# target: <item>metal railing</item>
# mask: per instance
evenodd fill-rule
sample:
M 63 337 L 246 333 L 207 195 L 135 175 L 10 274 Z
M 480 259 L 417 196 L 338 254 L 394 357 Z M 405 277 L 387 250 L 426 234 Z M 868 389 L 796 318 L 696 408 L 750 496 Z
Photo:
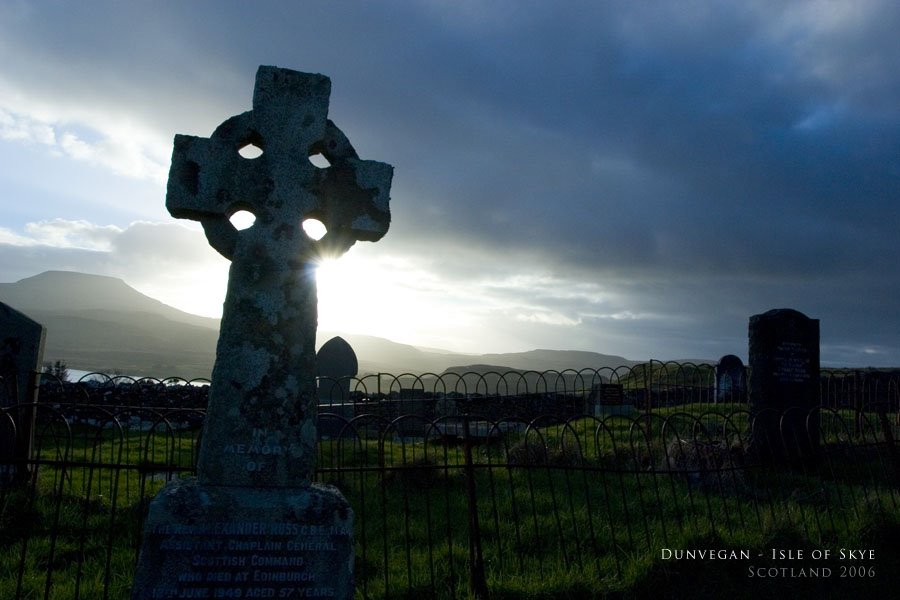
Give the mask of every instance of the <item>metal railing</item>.
M 459 379 L 437 378 L 431 389 L 409 387 L 402 377 L 380 378 L 381 395 L 364 378 L 349 382 L 350 396 L 320 412 L 317 480 L 336 484 L 355 510 L 357 597 L 370 598 L 424 593 L 445 597 L 515 595 L 516 586 L 573 585 L 571 593 L 616 591 L 642 561 L 663 549 L 713 543 L 732 548 L 741 539 L 792 532 L 807 544 L 846 543 L 871 521 L 896 519 L 900 511 L 900 465 L 897 445 L 896 386 L 868 385 L 857 375 L 843 373 L 823 380 L 829 403 L 802 416 L 819 426 L 813 459 L 786 452 L 783 465 L 765 466 L 754 443 L 755 416 L 742 404 L 653 402 L 653 410 L 582 410 L 600 382 L 580 374 L 529 378 L 520 373 L 495 380 L 508 395 L 476 392 L 489 384 L 481 373 L 473 387 Z M 194 473 L 205 404 L 204 387 L 181 382 L 118 380 L 87 384 L 46 383 L 35 409 L 33 454 L 28 460 L 0 459 L 0 467 L 18 475 L 0 491 L 0 598 L 127 598 L 148 502 L 167 481 Z M 0 411 L 0 435 L 15 438 L 18 406 Z M 605 378 L 627 391 L 634 369 L 625 376 Z M 655 398 L 695 396 L 666 389 Z M 790 434 L 779 443 L 801 446 Z

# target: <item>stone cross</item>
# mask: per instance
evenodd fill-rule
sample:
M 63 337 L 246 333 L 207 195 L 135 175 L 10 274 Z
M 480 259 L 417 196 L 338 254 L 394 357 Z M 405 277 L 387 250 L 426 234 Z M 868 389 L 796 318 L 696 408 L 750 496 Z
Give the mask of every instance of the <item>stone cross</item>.
M 344 135 L 327 117 L 330 82 L 328 77 L 263 66 L 257 74 L 252 110 L 224 121 L 208 139 L 179 135 L 175 139 L 166 202 L 172 216 L 200 221 L 211 245 L 232 262 L 198 463 L 198 478 L 172 480 L 150 503 L 132 594 L 133 600 L 173 598 L 353 598 L 353 510 L 337 488 L 312 482 L 316 437 L 316 355 L 317 303 L 314 270 L 319 258 L 340 255 L 358 240 L 378 241 L 391 221 L 388 206 L 392 166 L 360 159 Z M 239 232 L 228 219 L 242 209 L 256 215 L 252 226 Z M 328 231 L 319 241 L 309 237 L 301 226 L 306 219 L 318 219 Z M 263 151 L 257 158 L 246 158 L 238 151 L 251 144 Z M 320 169 L 308 159 L 319 153 L 330 165 Z
M 211 245 L 232 262 L 210 392 L 209 406 L 197 473 L 202 483 L 262 486 L 290 486 L 309 477 L 314 467 L 316 391 L 315 343 L 317 322 L 317 304 L 314 269 L 318 259 L 343 253 L 358 240 L 377 241 L 386 233 L 390 220 L 388 202 L 393 167 L 383 163 L 361 160 L 343 133 L 327 117 L 331 81 L 326 76 L 264 66 L 257 73 L 252 110 L 224 121 L 209 138 L 176 135 L 166 205 L 172 216 L 200 221 Z M 320 220 L 328 231 L 319 241 L 309 238 L 300 225 L 309 218 Z M 240 209 L 256 216 L 253 226 L 239 232 L 228 219 Z M 251 143 L 263 152 L 254 159 L 244 158 L 238 151 Z M 308 157 L 321 153 L 331 165 L 325 169 L 315 166 Z

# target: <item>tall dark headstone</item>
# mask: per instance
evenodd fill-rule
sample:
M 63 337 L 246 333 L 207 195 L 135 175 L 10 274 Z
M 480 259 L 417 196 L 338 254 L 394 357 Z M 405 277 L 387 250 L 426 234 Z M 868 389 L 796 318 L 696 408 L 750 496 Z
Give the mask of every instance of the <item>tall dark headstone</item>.
M 715 368 L 716 386 L 716 402 L 739 403 L 746 403 L 748 388 L 747 375 L 744 363 L 738 356 L 729 354 L 721 357 Z
M 24 465 L 31 456 L 36 401 L 46 333 L 45 327 L 4 303 L 0 303 L 0 377 L 2 381 L 0 392 L 0 477 L 0 484 L 6 484 L 27 476 L 28 470 Z
M 353 598 L 353 512 L 337 488 L 310 482 L 316 459 L 316 355 L 317 303 L 314 270 L 321 257 L 341 255 L 358 240 L 377 241 L 388 231 L 391 165 L 361 160 L 342 132 L 327 117 L 331 83 L 328 77 L 265 66 L 258 69 L 252 110 L 224 121 L 208 139 L 179 135 L 175 139 L 167 192 L 167 208 L 174 217 L 199 220 L 211 245 L 231 262 L 196 478 L 177 480 L 164 487 L 150 505 L 132 598 Z M 322 239 L 314 240 L 300 227 L 306 219 L 318 219 L 328 230 Z M 238 231 L 228 218 L 243 209 L 257 217 L 251 227 Z M 239 151 L 251 144 L 263 153 L 247 159 Z M 319 168 L 308 158 L 321 153 L 329 167 Z
M 809 318 L 794 309 L 776 309 L 749 318 L 749 357 L 750 365 L 749 392 L 751 413 L 754 418 L 754 428 L 751 434 L 751 450 L 766 462 L 773 463 L 799 459 L 806 462 L 816 459 L 819 447 L 819 426 L 818 413 L 812 410 L 820 404 L 820 377 L 819 320 Z

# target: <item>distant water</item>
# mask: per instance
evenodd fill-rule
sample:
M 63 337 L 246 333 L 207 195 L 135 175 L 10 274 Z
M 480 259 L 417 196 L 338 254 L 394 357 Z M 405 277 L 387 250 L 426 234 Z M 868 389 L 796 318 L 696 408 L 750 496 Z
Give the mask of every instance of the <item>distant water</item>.
M 132 379 L 136 381 L 143 379 L 149 379 L 144 376 L 137 375 L 105 373 L 101 375 L 95 375 L 87 379 L 88 380 L 106 381 L 106 377 L 101 376 L 105 375 L 110 378 L 121 377 L 127 381 L 128 378 Z M 77 382 L 86 376 L 98 372 L 75 369 L 68 369 L 69 376 L 68 380 L 72 382 Z M 204 385 L 209 383 L 205 381 L 199 381 L 194 383 L 194 385 Z
M 97 373 L 93 371 L 89 371 L 74 369 L 68 369 L 69 376 L 68 380 L 73 382 L 77 382 L 84 377 L 92 373 Z M 123 375 L 135 379 L 135 380 L 140 379 L 140 377 L 131 375 Z M 100 379 L 105 379 L 98 375 L 93 378 Z M 106 373 L 110 377 L 115 377 L 116 375 Z

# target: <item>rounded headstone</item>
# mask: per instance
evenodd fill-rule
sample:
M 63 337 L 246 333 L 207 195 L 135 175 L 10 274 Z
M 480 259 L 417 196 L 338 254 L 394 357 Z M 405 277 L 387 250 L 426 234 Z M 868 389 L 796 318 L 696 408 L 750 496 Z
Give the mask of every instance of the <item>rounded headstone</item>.
M 322 345 L 317 354 L 317 376 L 322 377 L 327 377 L 336 379 L 344 377 L 355 377 L 358 372 L 358 362 L 355 352 L 348 342 L 340 336 L 336 336 Z
M 739 356 L 729 354 L 720 358 L 715 368 L 716 384 L 716 402 L 745 402 L 747 398 L 747 377 L 745 365 Z

